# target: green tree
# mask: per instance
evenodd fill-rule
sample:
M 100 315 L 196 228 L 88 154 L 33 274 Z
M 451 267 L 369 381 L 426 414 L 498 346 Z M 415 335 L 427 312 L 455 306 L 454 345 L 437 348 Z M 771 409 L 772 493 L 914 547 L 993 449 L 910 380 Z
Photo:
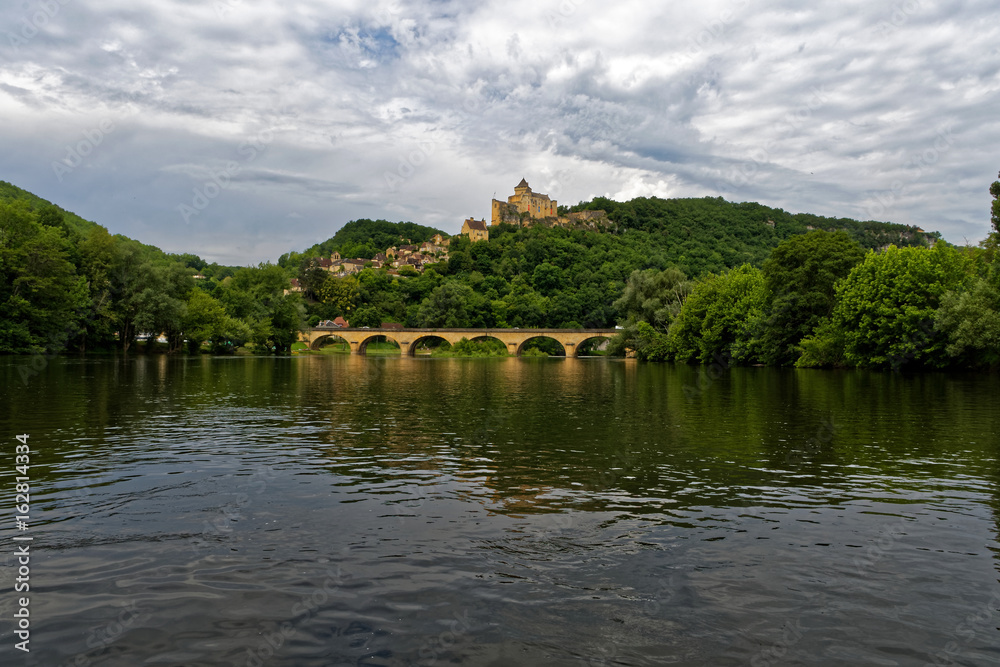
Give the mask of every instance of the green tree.
M 0 202 L 0 223 L 11 225 L 0 233 L 0 268 L 3 276 L 0 297 L 0 352 L 52 352 L 62 350 L 69 338 L 80 331 L 80 320 L 87 307 L 87 289 L 85 279 L 77 275 L 75 266 L 68 259 L 68 244 L 63 231 L 55 227 L 39 225 L 32 219 L 33 215 L 19 206 L 11 207 Z
M 706 309 L 699 340 L 699 360 L 703 363 L 710 363 L 721 355 L 737 363 L 752 363 L 758 359 L 759 352 L 752 335 L 752 325 L 762 317 L 769 296 L 762 271 L 749 265 L 744 265 L 729 272 L 720 278 L 714 291 L 716 298 L 709 303 Z
M 319 296 L 323 302 L 334 306 L 345 319 L 351 320 L 354 311 L 360 301 L 360 288 L 357 278 L 353 276 L 339 278 L 330 276 L 322 285 Z
M 976 367 L 997 365 L 1000 361 L 1000 290 L 984 278 L 977 278 L 968 291 L 950 291 L 943 296 L 935 318 L 935 328 L 947 336 L 947 353 L 956 360 L 959 365 Z
M 163 334 L 167 337 L 170 353 L 180 350 L 183 338 L 183 321 L 186 305 L 186 295 L 194 288 L 193 279 L 185 266 L 176 262 L 159 262 L 148 258 L 141 268 L 142 280 L 142 289 L 134 298 L 135 309 L 134 325 L 137 330 L 148 332 L 153 335 Z
M 1000 234 L 1000 179 L 991 184 L 989 191 L 993 198 L 993 201 L 991 207 L 991 221 L 995 234 Z M 1000 178 L 1000 174 L 998 174 L 998 178 Z
M 468 305 L 474 293 L 471 287 L 458 283 L 450 282 L 441 285 L 433 290 L 427 298 L 421 303 L 417 316 L 419 326 L 431 328 L 459 328 L 469 326 Z
M 669 330 L 669 344 L 676 361 L 708 363 L 724 358 L 726 362 L 749 363 L 756 360 L 759 352 L 753 340 L 753 323 L 761 318 L 769 296 L 763 275 L 760 270 L 747 264 L 722 275 L 709 275 L 695 285 Z
M 654 269 L 634 270 L 629 277 L 621 297 L 614 302 L 613 307 L 618 312 L 619 323 L 627 326 L 638 321 L 645 321 L 655 329 L 665 333 L 674 319 L 678 315 L 685 300 L 691 294 L 692 284 L 680 269 L 671 268 L 661 271 Z
M 95 226 L 88 233 L 80 245 L 80 271 L 86 279 L 89 299 L 88 308 L 81 331 L 73 343 L 79 351 L 84 352 L 90 347 L 109 348 L 114 346 L 114 314 L 112 274 L 116 256 L 118 251 L 115 240 L 103 226 Z
M 288 281 L 288 276 L 284 269 L 276 265 L 266 263 L 253 267 L 241 268 L 221 285 L 219 300 L 224 304 L 229 315 L 246 323 L 251 332 L 250 339 L 256 349 L 281 353 L 287 353 L 305 325 L 305 309 L 298 293 L 284 294 Z
M 350 321 L 351 327 L 364 327 L 377 328 L 381 326 L 383 317 L 382 313 L 377 307 L 368 305 L 359 307 L 355 312 Z
M 229 351 L 249 340 L 251 333 L 250 328 L 244 323 L 229 316 L 221 302 L 200 290 L 193 290 L 189 293 L 182 325 L 191 352 L 198 352 L 202 341 L 210 341 L 213 352 L 217 353 Z
M 891 246 L 883 253 L 870 252 L 836 288 L 837 303 L 828 324 L 802 342 L 805 353 L 796 364 L 800 366 L 833 365 L 842 362 L 853 366 L 896 369 L 908 363 L 929 367 L 942 367 L 948 363 L 945 337 L 935 335 L 933 328 L 935 313 L 945 293 L 960 289 L 969 274 L 968 263 L 953 249 L 940 242 L 932 249 L 912 247 L 903 249 Z
M 802 350 L 798 346 L 802 339 L 812 334 L 817 325 L 832 313 L 836 301 L 835 284 L 847 276 L 853 267 L 864 258 L 864 252 L 860 245 L 844 231 L 829 232 L 818 230 L 804 235 L 794 236 L 780 243 L 761 267 L 769 297 L 765 316 L 752 324 L 762 363 L 770 365 L 785 365 L 794 363 Z

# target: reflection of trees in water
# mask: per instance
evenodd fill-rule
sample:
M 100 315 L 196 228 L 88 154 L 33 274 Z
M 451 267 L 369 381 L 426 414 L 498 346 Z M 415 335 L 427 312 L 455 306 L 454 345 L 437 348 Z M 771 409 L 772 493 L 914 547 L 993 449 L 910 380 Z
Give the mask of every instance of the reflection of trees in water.
M 491 501 L 516 512 L 549 511 L 570 506 L 597 510 L 617 505 L 638 512 L 659 512 L 695 504 L 743 505 L 754 501 L 740 490 L 765 484 L 826 483 L 845 478 L 849 471 L 837 464 L 859 463 L 895 475 L 898 460 L 916 453 L 930 457 L 962 438 L 949 414 L 959 415 L 981 402 L 980 384 L 995 382 L 984 376 L 907 376 L 859 371 L 838 372 L 748 368 L 727 368 L 696 392 L 683 391 L 699 382 L 700 367 L 585 360 L 406 360 L 402 366 L 357 359 L 332 380 L 350 400 L 341 400 L 330 410 L 330 423 L 351 425 L 349 430 L 333 428 L 326 438 L 339 449 L 361 447 L 383 465 L 448 475 L 488 488 Z M 982 423 L 971 425 L 970 436 L 987 434 Z
M 986 375 L 726 368 L 710 377 L 701 377 L 705 368 L 615 360 L 422 359 L 341 355 L 294 358 L 178 357 L 137 355 L 126 359 L 56 359 L 25 391 L 8 393 L 8 418 L 33 413 L 35 404 L 52 403 L 46 427 L 106 441 L 106 427 L 127 424 L 130 432 L 161 428 L 155 416 L 167 414 L 199 426 L 194 440 L 211 440 L 216 429 L 254 433 L 247 446 L 316 443 L 341 473 L 385 481 L 398 471 L 456 481 L 456 489 L 468 489 L 504 511 L 551 511 L 569 506 L 583 508 L 623 507 L 636 512 L 660 512 L 701 503 L 735 506 L 751 503 L 763 485 L 834 484 L 852 474 L 847 465 L 867 466 L 867 474 L 918 478 L 957 470 L 995 480 L 995 434 L 1000 431 L 1000 413 L 987 405 L 1000 380 Z M 57 464 L 72 452 L 72 444 L 40 452 L 40 462 Z M 954 468 L 921 469 L 922 459 L 954 460 Z M 2 366 L 9 387 L 17 381 L 15 363 Z

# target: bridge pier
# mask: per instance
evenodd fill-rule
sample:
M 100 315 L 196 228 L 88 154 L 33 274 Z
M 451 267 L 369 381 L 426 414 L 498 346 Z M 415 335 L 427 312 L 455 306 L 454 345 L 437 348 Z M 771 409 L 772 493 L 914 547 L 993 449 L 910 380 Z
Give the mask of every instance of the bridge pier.
M 343 340 L 349 344 L 351 354 L 364 356 L 366 344 L 376 336 L 384 336 L 398 344 L 403 355 L 413 355 L 416 347 L 422 339 L 430 336 L 444 339 L 453 345 L 463 338 L 471 340 L 490 338 L 502 341 L 511 356 L 518 356 L 521 347 L 533 337 L 540 336 L 555 340 L 563 346 L 567 357 L 578 357 L 578 346 L 585 341 L 597 337 L 610 338 L 618 332 L 613 329 L 425 329 L 409 328 L 405 329 L 317 328 L 300 334 L 300 340 L 307 343 L 311 350 L 323 337 L 334 336 Z

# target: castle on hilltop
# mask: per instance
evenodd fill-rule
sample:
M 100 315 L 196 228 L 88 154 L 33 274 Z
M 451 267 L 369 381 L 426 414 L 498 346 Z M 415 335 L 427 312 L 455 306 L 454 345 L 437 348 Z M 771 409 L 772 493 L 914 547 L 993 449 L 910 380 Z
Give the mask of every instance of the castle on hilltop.
M 515 188 L 515 194 L 509 197 L 506 203 L 496 199 L 492 199 L 492 216 L 491 225 L 495 225 L 505 222 L 520 224 L 526 213 L 528 218 L 535 219 L 553 218 L 558 217 L 556 201 L 549 198 L 548 194 L 534 193 L 524 178 L 520 182 Z
M 559 215 L 557 201 L 545 194 L 533 192 L 524 177 L 515 188 L 515 193 L 505 202 L 496 199 L 492 199 L 492 213 L 491 226 L 506 223 L 527 227 L 539 222 L 551 226 L 576 226 L 581 224 L 594 227 L 606 222 L 606 213 L 602 211 L 593 211 L 589 210 Z M 462 233 L 467 234 L 464 226 Z

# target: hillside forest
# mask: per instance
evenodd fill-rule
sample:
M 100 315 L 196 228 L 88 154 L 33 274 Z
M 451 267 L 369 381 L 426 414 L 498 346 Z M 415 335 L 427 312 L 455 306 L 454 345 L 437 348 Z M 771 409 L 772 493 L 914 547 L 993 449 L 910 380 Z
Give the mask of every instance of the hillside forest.
M 603 229 L 500 225 L 490 227 L 490 240 L 470 243 L 466 237 L 452 237 L 448 259 L 402 276 L 368 267 L 351 276 L 332 275 L 316 261 L 335 251 L 346 257 L 371 258 L 392 244 L 423 242 L 441 230 L 412 223 L 360 220 L 348 223 L 326 241 L 257 266 L 223 267 L 190 254 L 168 254 L 92 223 L 12 185 L 0 181 L 0 353 L 39 354 L 143 351 L 138 339 L 163 335 L 167 352 L 288 353 L 302 328 L 342 315 L 354 326 L 377 327 L 387 321 L 413 327 L 511 327 L 594 328 L 623 327 L 609 349 L 614 354 L 633 353 L 642 360 L 708 364 L 886 368 L 996 368 L 1000 363 L 1000 268 L 996 252 L 1000 230 L 1000 180 L 990 185 L 992 234 L 977 247 L 953 247 L 937 234 L 898 224 L 794 214 L 755 203 L 732 203 L 719 198 L 685 199 L 638 198 L 625 203 L 599 198 L 567 210 L 605 210 L 609 221 Z M 304 291 L 288 290 L 294 277 Z

